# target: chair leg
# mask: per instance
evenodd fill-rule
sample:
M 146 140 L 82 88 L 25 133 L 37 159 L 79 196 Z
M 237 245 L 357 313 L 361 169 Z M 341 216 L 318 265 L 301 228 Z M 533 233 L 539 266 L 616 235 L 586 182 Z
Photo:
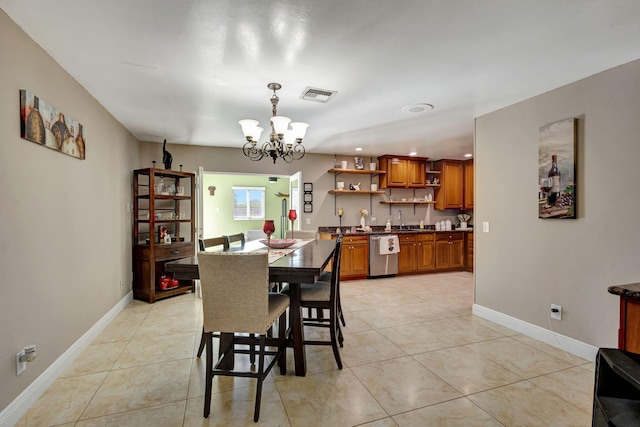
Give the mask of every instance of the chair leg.
M 207 333 L 203 331 L 202 342 L 206 342 L 207 353 L 206 356 L 206 362 L 205 366 L 206 372 L 205 398 L 204 407 L 204 418 L 208 418 L 210 413 L 211 401 L 212 386 L 213 374 L 213 351 L 212 347 L 213 345 L 211 332 Z
M 286 353 L 287 349 L 286 344 L 286 311 L 280 317 L 278 323 L 279 327 L 278 338 L 280 341 L 278 349 L 282 351 L 279 357 L 278 364 L 280 371 L 281 375 L 286 375 Z
M 338 308 L 340 320 L 342 324 L 342 325 L 346 327 L 346 325 L 343 314 L 342 308 L 339 300 L 338 303 Z
M 336 316 L 330 316 L 330 326 L 331 344 L 333 351 L 335 359 L 340 370 L 343 368 L 341 359 L 338 346 L 337 338 L 336 334 L 339 327 L 336 323 L 339 321 Z
M 250 358 L 250 362 L 253 366 L 255 363 L 255 346 L 256 345 L 252 344 L 248 347 L 250 347 L 250 352 L 249 356 Z M 255 336 L 255 334 L 249 334 L 250 337 L 254 338 Z
M 264 373 L 265 343 L 266 335 L 260 335 L 259 340 L 259 363 L 257 383 L 256 392 L 254 415 L 254 422 L 257 422 L 259 420 L 261 400 L 262 386 L 264 378 Z
M 203 329 L 200 343 L 197 355 L 198 358 L 200 358 L 203 351 L 205 347 L 205 337 L 204 326 Z

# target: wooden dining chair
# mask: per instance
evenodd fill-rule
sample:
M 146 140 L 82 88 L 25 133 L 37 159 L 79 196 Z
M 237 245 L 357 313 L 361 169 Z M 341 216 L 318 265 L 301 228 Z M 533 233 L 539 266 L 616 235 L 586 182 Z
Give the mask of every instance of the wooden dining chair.
M 343 346 L 343 336 L 340 322 L 339 299 L 339 278 L 340 264 L 342 249 L 342 235 L 336 239 L 336 244 L 333 257 L 331 277 L 329 282 L 323 281 L 317 281 L 312 284 L 300 284 L 301 298 L 300 305 L 304 308 L 320 310 L 328 310 L 329 314 L 328 318 L 318 315 L 315 317 L 308 316 L 303 318 L 304 326 L 321 327 L 330 329 L 330 341 L 314 340 L 305 340 L 305 345 L 331 345 L 333 350 L 334 356 L 339 369 L 343 367 L 340 355 L 339 348 Z M 289 294 L 289 290 L 288 285 L 283 288 L 283 293 Z
M 240 242 L 240 249 L 244 249 L 245 243 L 245 237 L 244 233 L 236 233 L 238 234 L 229 235 L 225 235 L 224 237 L 226 242 L 227 250 L 230 250 L 231 246 L 232 245 L 237 242 Z
M 282 294 L 268 292 L 269 270 L 268 253 L 212 253 L 200 252 L 198 256 L 199 272 L 202 283 L 204 324 L 206 347 L 206 377 L 204 411 L 205 419 L 210 414 L 213 377 L 217 375 L 226 376 L 257 378 L 254 414 L 254 422 L 258 421 L 260 412 L 262 385 L 274 365 L 278 363 L 282 374 L 286 373 L 286 340 L 288 333 L 286 325 L 286 311 L 289 306 L 289 297 Z M 236 348 L 236 345 L 258 345 L 258 368 L 252 371 L 241 371 L 221 367 L 234 362 L 227 359 L 244 354 L 251 354 L 252 349 Z M 214 331 L 220 332 L 227 340 L 221 340 L 219 355 L 214 365 L 213 335 Z M 266 331 L 278 320 L 279 332 L 277 337 L 266 337 Z M 266 346 L 276 348 L 268 351 Z M 267 364 L 266 357 L 271 357 Z M 228 345 L 222 346 L 228 340 Z

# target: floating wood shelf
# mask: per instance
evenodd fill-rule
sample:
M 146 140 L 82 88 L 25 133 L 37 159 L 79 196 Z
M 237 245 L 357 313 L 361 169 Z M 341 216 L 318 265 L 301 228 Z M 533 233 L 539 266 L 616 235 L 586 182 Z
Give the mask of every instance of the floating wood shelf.
M 363 170 L 351 169 L 333 168 L 329 170 L 328 169 L 328 173 L 341 174 L 339 173 L 352 174 L 375 175 L 382 175 L 387 173 L 386 171 L 382 170 L 371 170 L 361 169 Z
M 331 194 L 338 195 L 351 194 L 349 195 L 358 194 L 385 194 L 385 191 L 380 191 L 360 190 L 329 190 L 328 193 Z

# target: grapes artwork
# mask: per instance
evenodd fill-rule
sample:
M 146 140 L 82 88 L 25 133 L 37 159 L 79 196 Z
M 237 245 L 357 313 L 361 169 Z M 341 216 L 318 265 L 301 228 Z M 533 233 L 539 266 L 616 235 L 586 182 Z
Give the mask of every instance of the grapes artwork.
M 539 219 L 576 219 L 576 164 L 577 118 L 569 118 L 542 126 L 539 130 L 538 195 Z

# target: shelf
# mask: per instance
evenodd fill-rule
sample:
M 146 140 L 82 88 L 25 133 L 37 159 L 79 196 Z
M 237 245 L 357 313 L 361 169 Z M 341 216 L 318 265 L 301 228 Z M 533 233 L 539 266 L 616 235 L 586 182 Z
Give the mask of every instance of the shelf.
M 442 185 L 438 184 L 427 184 L 425 185 L 428 189 L 428 187 L 439 187 Z
M 189 196 L 181 195 L 169 195 L 157 194 L 153 194 L 154 199 L 176 200 L 189 200 L 192 198 Z M 138 195 L 137 197 L 140 199 L 149 199 L 151 195 L 148 194 L 144 195 Z
M 433 201 L 412 201 L 406 200 L 408 201 L 380 201 L 380 204 L 395 205 L 425 205 L 434 204 L 437 202 Z
M 429 174 L 441 174 L 441 171 L 435 170 L 427 170 L 426 173 Z
M 166 223 L 187 223 L 191 222 L 191 219 L 178 219 L 174 220 L 166 219 L 158 219 L 160 220 L 155 220 L 153 221 L 155 224 Z M 151 221 L 152 220 L 146 219 L 139 219 L 137 220 L 133 220 L 135 221 L 142 224 L 143 223 L 150 223 Z
M 385 194 L 385 191 L 381 191 L 359 190 L 329 190 L 328 193 L 337 195 L 350 194 Z
M 362 169 L 364 170 L 349 169 L 333 168 L 329 170 L 328 169 L 328 173 L 341 174 L 339 173 L 351 174 L 374 175 L 382 175 L 387 173 L 386 171 L 382 170 L 370 170 Z

